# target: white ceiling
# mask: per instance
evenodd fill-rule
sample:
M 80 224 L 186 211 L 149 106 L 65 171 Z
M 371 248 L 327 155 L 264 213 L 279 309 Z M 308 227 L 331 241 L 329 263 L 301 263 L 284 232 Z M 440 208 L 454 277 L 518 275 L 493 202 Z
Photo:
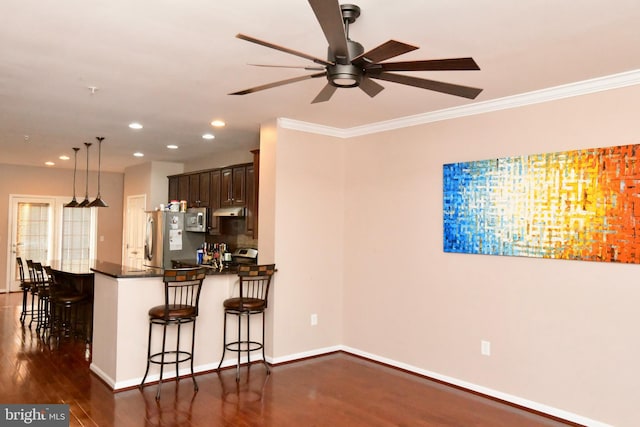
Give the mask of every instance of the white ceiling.
M 301 58 L 234 38 L 239 32 L 318 57 L 325 57 L 327 43 L 307 0 L 55 0 L 0 0 L 0 163 L 42 166 L 48 159 L 56 162 L 55 168 L 73 168 L 73 161 L 58 161 L 59 154 L 73 155 L 72 149 L 103 135 L 102 170 L 121 171 L 128 166 L 148 161 L 185 161 L 229 150 L 254 148 L 258 142 L 259 123 L 282 117 L 340 128 L 347 128 L 474 103 L 632 70 L 640 69 L 640 0 L 408 0 L 398 1 L 352 0 L 363 10 L 359 19 L 350 28 L 350 36 L 368 50 L 392 38 L 421 47 L 392 61 L 472 56 L 482 71 L 420 72 L 412 75 L 485 89 L 475 101 L 383 81 L 384 90 L 373 99 L 358 89 L 339 89 L 328 103 L 310 104 L 326 82 L 321 79 L 312 79 L 247 95 L 231 96 L 227 93 L 312 72 L 296 69 L 254 67 L 246 64 L 314 65 Z M 228 125 L 222 130 L 211 129 L 209 122 L 215 118 L 223 118 Z M 134 120 L 143 123 L 144 129 L 135 132 L 126 126 Z M 217 139 L 207 142 L 200 138 L 206 131 L 213 131 Z M 181 146 L 176 152 L 166 149 L 167 143 Z M 144 152 L 145 158 L 133 158 L 133 151 Z M 85 159 L 83 149 L 78 158 L 80 167 Z M 93 95 L 88 87 L 98 87 Z

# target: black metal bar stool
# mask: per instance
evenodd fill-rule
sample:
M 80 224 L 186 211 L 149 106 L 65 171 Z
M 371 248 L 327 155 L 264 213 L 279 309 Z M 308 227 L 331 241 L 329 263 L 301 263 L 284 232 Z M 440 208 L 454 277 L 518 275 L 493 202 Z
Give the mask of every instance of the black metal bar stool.
M 33 284 L 31 280 L 26 278 L 24 270 L 24 265 L 21 257 L 16 257 L 16 260 L 19 271 L 20 287 L 23 293 L 22 304 L 22 309 L 20 317 L 20 322 L 24 324 L 27 316 L 33 316 L 34 312 L 34 301 L 35 295 L 32 291 Z M 28 299 L 30 292 L 32 297 L 31 309 L 28 308 Z
M 71 284 L 56 276 L 50 266 L 44 266 L 50 285 L 50 325 L 49 329 L 51 338 L 61 339 L 67 337 L 75 338 L 79 336 L 86 340 L 86 308 L 89 303 L 89 295 L 80 293 L 74 289 Z
M 195 378 L 193 366 L 196 320 L 198 313 L 199 300 L 202 284 L 206 274 L 207 268 L 187 268 L 183 269 L 170 269 L 164 270 L 164 282 L 165 304 L 153 307 L 149 311 L 149 333 L 147 367 L 139 388 L 143 389 L 151 363 L 160 365 L 160 375 L 156 398 L 160 399 L 160 390 L 162 383 L 164 364 L 175 364 L 176 376 L 176 381 L 179 381 L 179 363 L 190 361 L 191 375 L 194 385 L 194 390 L 198 392 L 198 386 Z M 180 349 L 180 333 L 181 325 L 192 323 L 192 334 L 190 351 Z M 152 353 L 151 344 L 153 325 L 159 325 L 163 327 L 162 336 L 162 346 L 161 351 Z M 177 325 L 177 337 L 175 349 L 167 350 L 166 345 L 167 325 Z
M 36 318 L 37 322 L 36 327 L 36 331 L 44 337 L 50 325 L 50 283 L 42 265 L 40 262 L 31 262 L 29 266 L 30 272 L 32 271 L 32 281 L 35 287 L 38 300 L 37 307 L 37 314 Z
M 36 326 L 38 325 L 39 319 L 39 312 L 37 307 L 39 306 L 39 300 L 36 304 L 36 298 L 38 298 L 38 288 L 37 283 L 38 281 L 33 261 L 27 258 L 26 262 L 29 275 L 31 286 L 30 293 L 31 291 L 31 309 L 29 310 L 31 317 L 28 327 L 31 328 L 33 322 L 36 321 Z
M 275 263 L 266 265 L 242 265 L 238 266 L 239 286 L 239 296 L 227 299 L 223 302 L 224 310 L 224 325 L 223 352 L 218 368 L 222 366 L 226 350 L 237 352 L 236 381 L 239 380 L 240 361 L 242 352 L 247 353 L 247 363 L 250 364 L 250 352 L 262 350 L 262 360 L 269 374 L 270 370 L 266 360 L 264 349 L 265 325 L 265 318 L 264 314 L 268 304 L 268 295 L 273 274 L 275 270 Z M 255 314 L 262 314 L 262 338 L 260 342 L 251 339 L 250 332 L 250 317 Z M 237 330 L 237 340 L 227 343 L 227 315 L 237 316 L 238 323 Z M 242 316 L 246 316 L 246 338 L 242 337 Z

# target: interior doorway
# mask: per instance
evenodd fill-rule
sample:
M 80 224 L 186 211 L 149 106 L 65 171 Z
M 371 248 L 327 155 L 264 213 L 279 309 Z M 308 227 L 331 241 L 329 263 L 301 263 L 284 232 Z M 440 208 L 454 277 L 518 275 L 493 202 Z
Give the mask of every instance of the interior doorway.
M 125 222 L 124 251 L 123 258 L 125 265 L 137 269 L 143 269 L 144 253 L 144 238 L 146 214 L 145 215 L 146 203 L 146 194 L 127 196 L 127 202 Z

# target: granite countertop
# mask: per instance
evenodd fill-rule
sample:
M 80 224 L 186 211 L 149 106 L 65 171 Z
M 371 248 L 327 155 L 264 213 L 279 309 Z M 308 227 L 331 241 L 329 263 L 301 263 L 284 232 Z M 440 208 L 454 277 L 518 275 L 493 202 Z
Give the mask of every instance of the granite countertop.
M 120 264 L 99 261 L 95 261 L 93 266 L 91 267 L 91 271 L 99 273 L 116 278 L 132 278 L 155 277 L 163 277 L 163 268 L 147 267 L 137 268 Z
M 95 261 L 93 265 L 90 269 L 92 271 L 116 278 L 134 278 L 157 277 L 163 277 L 164 270 L 162 268 L 150 267 L 145 266 L 141 268 L 137 268 L 108 262 Z M 201 266 L 209 269 L 207 275 L 218 275 L 237 274 L 237 271 L 233 270 L 227 270 L 219 271 L 207 265 L 201 265 Z M 192 264 L 182 263 L 184 268 L 193 267 L 198 267 L 198 265 Z

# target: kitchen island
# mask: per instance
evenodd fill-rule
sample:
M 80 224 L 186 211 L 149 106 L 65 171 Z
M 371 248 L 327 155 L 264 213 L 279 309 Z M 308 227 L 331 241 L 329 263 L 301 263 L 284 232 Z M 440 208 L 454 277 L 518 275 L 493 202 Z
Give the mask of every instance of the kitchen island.
M 116 391 L 138 386 L 143 377 L 147 362 L 147 349 L 149 328 L 148 311 L 152 306 L 164 304 L 163 270 L 154 268 L 132 269 L 116 264 L 101 263 L 91 270 L 95 272 L 94 287 L 95 302 L 93 318 L 94 322 L 91 370 Z M 196 325 L 194 360 L 194 372 L 202 372 L 216 369 L 222 355 L 223 339 L 223 300 L 230 296 L 238 282 L 238 277 L 234 272 L 211 272 L 203 282 Z M 152 341 L 153 351 L 161 345 L 161 328 L 154 328 Z M 159 377 L 159 366 L 153 365 L 146 381 L 157 381 Z M 167 329 L 167 343 L 175 343 L 175 327 Z M 162 379 L 175 377 L 175 371 L 166 366 Z M 189 363 L 180 365 L 179 376 L 190 373 Z M 224 365 L 232 365 L 236 361 L 231 357 Z M 191 332 L 186 329 L 181 333 L 185 336 Z M 185 345 L 189 345 L 189 340 L 183 340 Z

